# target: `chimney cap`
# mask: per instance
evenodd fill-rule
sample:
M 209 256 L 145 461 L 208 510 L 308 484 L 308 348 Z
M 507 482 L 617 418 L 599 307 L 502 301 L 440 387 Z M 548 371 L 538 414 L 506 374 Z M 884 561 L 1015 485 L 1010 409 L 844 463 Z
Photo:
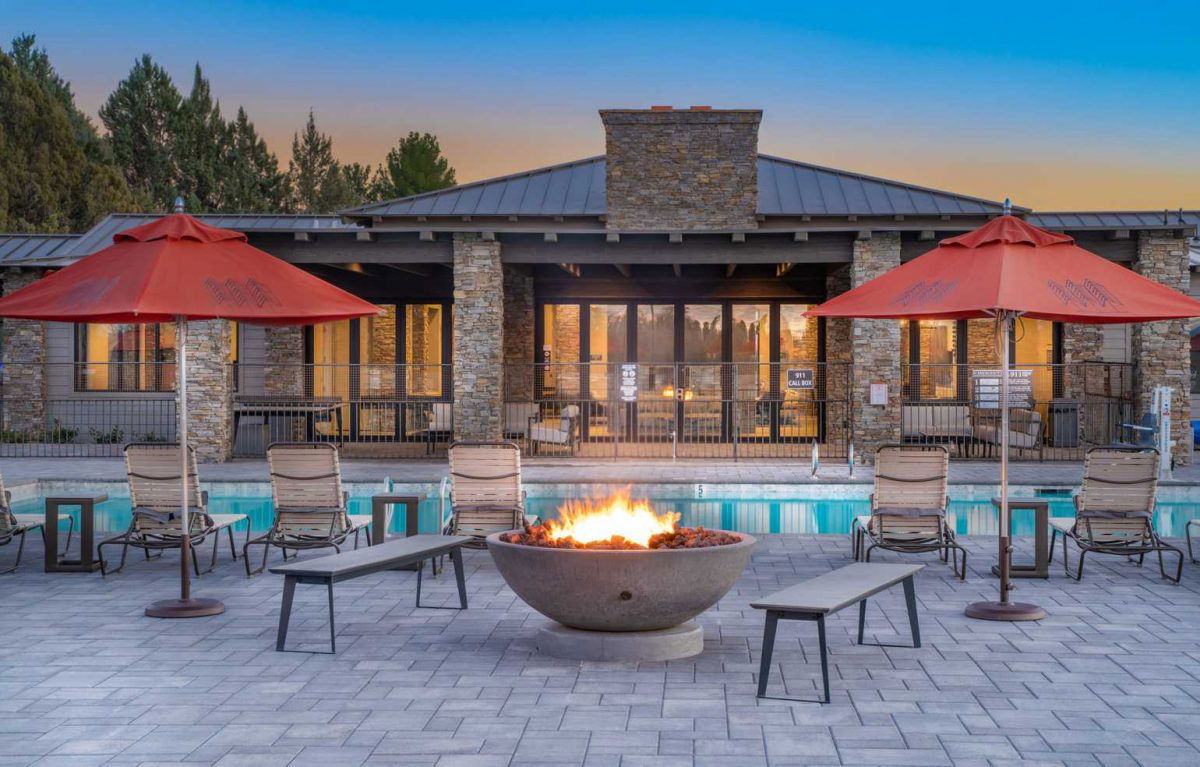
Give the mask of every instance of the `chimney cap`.
M 651 111 L 673 111 L 673 107 L 670 105 L 653 105 L 650 107 Z
M 692 105 L 690 108 L 691 111 L 711 111 L 712 107 L 708 105 Z

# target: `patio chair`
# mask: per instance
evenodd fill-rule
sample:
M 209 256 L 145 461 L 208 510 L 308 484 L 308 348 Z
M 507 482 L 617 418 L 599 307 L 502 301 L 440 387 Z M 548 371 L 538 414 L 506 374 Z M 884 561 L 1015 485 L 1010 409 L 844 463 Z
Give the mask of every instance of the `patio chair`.
M 1196 559 L 1194 552 L 1192 540 L 1192 528 L 1196 527 L 1200 530 L 1200 519 L 1190 519 L 1185 526 L 1185 537 L 1187 544 L 1189 558 L 1193 564 L 1200 564 Z
M 957 542 L 954 532 L 947 520 L 949 451 L 944 445 L 892 445 L 881 447 L 876 453 L 874 491 L 870 498 L 871 514 L 857 517 L 852 524 L 852 545 L 855 559 L 869 562 L 872 550 L 878 548 L 903 553 L 938 552 L 943 562 L 950 562 L 959 580 L 965 580 L 967 553 Z M 962 558 L 961 569 L 958 563 L 960 553 Z
M 579 423 L 580 419 L 580 408 L 576 405 L 568 405 L 561 408 L 558 417 L 538 422 L 534 418 L 530 418 L 528 436 L 532 453 L 536 455 L 541 444 L 550 444 L 566 447 L 570 453 L 574 454 L 579 443 L 580 435 Z
M 147 560 L 152 559 L 152 553 L 181 547 L 183 529 L 180 508 L 181 496 L 180 445 L 171 443 L 130 443 L 124 449 L 133 518 L 125 532 L 101 541 L 97 548 L 102 575 L 115 574 L 124 568 L 129 547 L 142 549 Z M 244 514 L 210 514 L 207 509 L 208 496 L 200 487 L 194 449 L 188 448 L 189 511 L 188 524 L 193 568 L 197 575 L 202 575 L 195 551 L 211 534 L 214 538 L 210 565 L 204 572 L 209 572 L 216 567 L 220 531 L 226 530 L 233 559 L 237 559 L 232 527 L 240 522 L 247 521 L 247 538 L 249 534 L 248 516 Z M 116 569 L 110 570 L 102 552 L 105 545 L 122 547 L 120 563 Z
M 1181 578 L 1184 552 L 1162 540 L 1154 530 L 1153 521 L 1155 507 L 1159 454 L 1154 448 L 1094 447 L 1086 452 L 1082 488 L 1074 498 L 1075 518 L 1051 518 L 1051 552 L 1059 534 L 1063 535 L 1064 567 L 1066 573 L 1078 581 L 1082 579 L 1085 554 L 1091 552 L 1138 557 L 1139 567 L 1148 553 L 1157 553 L 1162 576 L 1177 584 Z M 1074 540 L 1081 551 L 1077 572 L 1072 575 L 1068 559 L 1068 539 Z M 1175 576 L 1168 575 L 1162 552 L 1172 552 L 1179 558 Z
M 1035 410 L 1023 408 L 1011 408 L 1009 414 L 1009 449 L 1018 454 L 1024 450 L 1036 452 L 1040 459 L 1044 448 L 1042 437 L 1043 425 L 1041 413 Z M 990 450 L 998 450 L 1001 443 L 1002 434 L 1000 410 L 995 409 L 978 410 L 975 415 L 974 438 Z
M 525 516 L 525 494 L 521 486 L 520 448 L 511 442 L 453 442 L 449 449 L 450 517 L 446 519 L 443 505 L 443 528 L 446 534 L 471 536 L 475 539 L 474 547 L 481 548 L 488 534 L 520 528 L 527 522 L 531 524 L 537 520 Z
M 13 573 L 18 569 L 21 561 L 26 535 L 34 530 L 40 530 L 44 546 L 46 542 L 43 514 L 14 514 L 11 510 L 11 494 L 4 486 L 2 477 L 0 477 L 0 497 L 4 500 L 0 504 L 0 546 L 6 545 L 19 538 L 17 553 L 14 563 L 6 569 L 0 569 L 0 574 Z M 74 524 L 74 515 L 61 512 L 58 516 L 59 521 L 70 521 L 64 551 L 69 550 Z
M 328 443 L 274 443 L 266 449 L 275 512 L 272 527 L 264 534 L 244 543 L 246 576 L 263 572 L 271 546 L 279 548 L 286 561 L 288 553 L 321 548 L 332 548 L 340 554 L 340 547 L 353 535 L 356 550 L 360 535 L 370 527 L 372 515 L 352 515 L 348 513 L 348 494 L 343 490 L 337 447 Z M 249 548 L 255 545 L 263 546 L 262 566 L 251 571 Z

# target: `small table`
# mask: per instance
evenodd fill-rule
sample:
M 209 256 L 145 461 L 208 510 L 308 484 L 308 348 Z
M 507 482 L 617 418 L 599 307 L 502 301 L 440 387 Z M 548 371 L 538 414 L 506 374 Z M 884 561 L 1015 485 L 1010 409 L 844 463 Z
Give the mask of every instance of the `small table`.
M 1010 562 L 1009 573 L 1012 578 L 1049 578 L 1048 501 L 1044 499 L 1028 498 L 1010 498 L 1008 499 L 1010 528 L 1009 533 L 1011 539 L 1012 510 L 1033 510 L 1035 515 L 1035 556 L 1033 564 L 1011 564 L 1011 547 L 1009 553 Z M 1000 498 L 996 497 L 991 501 L 998 512 L 1000 507 Z M 992 566 L 993 574 L 999 576 L 999 564 Z
M 386 538 L 386 531 L 388 519 L 387 506 L 402 504 L 405 506 L 405 537 L 411 537 L 418 534 L 418 511 L 419 503 L 425 499 L 425 495 L 382 494 L 372 496 L 371 502 L 372 510 L 372 518 L 371 541 L 372 545 L 380 545 Z M 418 566 L 414 564 L 404 566 L 396 569 L 417 570 Z
M 45 510 L 44 531 L 46 537 L 44 567 L 44 572 L 92 572 L 99 568 L 99 563 L 94 557 L 94 510 L 96 505 L 107 500 L 106 493 L 86 496 L 50 496 L 45 499 Z M 62 508 L 78 508 L 80 512 L 80 559 L 68 559 L 58 555 L 58 520 Z

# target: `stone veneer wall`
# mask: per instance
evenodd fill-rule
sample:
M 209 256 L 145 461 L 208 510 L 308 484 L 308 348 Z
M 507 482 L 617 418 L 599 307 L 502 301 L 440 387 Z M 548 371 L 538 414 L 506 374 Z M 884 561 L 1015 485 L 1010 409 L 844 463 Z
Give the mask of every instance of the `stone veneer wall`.
M 1152 389 L 1157 386 L 1173 387 L 1171 436 L 1176 464 L 1188 463 L 1190 452 L 1188 448 L 1191 437 L 1190 412 L 1190 340 L 1184 319 L 1133 325 L 1131 338 L 1132 356 L 1136 369 L 1134 387 L 1137 415 L 1148 410 L 1152 403 Z M 1187 239 L 1171 231 L 1143 231 L 1138 233 L 1137 254 L 1133 269 L 1141 275 L 1186 293 L 1189 280 Z
M 264 392 L 266 396 L 289 399 L 303 396 L 305 392 L 305 371 L 303 364 L 305 357 L 304 328 L 300 326 L 265 327 L 264 337 L 266 366 L 264 373 Z M 305 437 L 305 424 L 303 418 L 273 419 L 272 432 L 266 437 L 267 441 L 302 441 Z
M 757 228 L 757 140 L 761 110 L 688 110 L 600 110 L 606 133 L 607 228 L 621 230 L 672 230 L 695 231 Z
M 485 241 L 476 233 L 456 233 L 453 240 L 455 313 L 453 335 L 454 383 L 453 424 L 455 440 L 499 440 L 502 436 L 503 421 L 504 301 L 500 242 Z
M 230 459 L 232 452 L 232 378 L 228 365 L 231 347 L 232 334 L 229 322 L 224 320 L 189 321 L 187 340 L 187 391 L 189 444 L 195 449 L 199 462 L 222 462 Z
M 837 453 L 845 449 L 851 406 L 847 367 L 852 361 L 851 353 L 852 319 L 828 318 L 825 322 L 826 375 L 825 440 Z M 851 268 L 847 266 L 827 274 L 826 289 L 827 297 L 831 298 L 849 290 L 851 286 Z
M 894 320 L 855 319 L 851 321 L 850 344 L 853 366 L 850 403 L 856 410 L 853 439 L 857 453 L 863 460 L 880 446 L 901 441 L 901 421 L 900 323 Z M 900 234 L 896 232 L 875 232 L 870 239 L 857 239 L 854 244 L 850 275 L 851 287 L 857 287 L 900 265 Z M 888 406 L 869 405 L 871 383 L 886 383 L 888 388 Z
M 534 282 L 531 269 L 524 265 L 504 265 L 503 270 L 504 312 L 504 363 L 509 366 L 505 370 L 505 401 L 519 402 L 532 400 L 534 393 L 535 315 Z
M 967 364 L 974 366 L 999 366 L 1000 360 L 996 342 L 995 325 L 994 319 L 972 319 L 967 321 Z
M 8 430 L 33 433 L 46 429 L 45 414 L 46 380 L 45 373 L 46 351 L 45 322 L 7 319 L 2 321 L 3 342 L 4 388 L 3 427 Z M 9 268 L 3 272 L 3 294 L 8 295 L 34 282 L 42 276 L 40 270 L 22 270 Z

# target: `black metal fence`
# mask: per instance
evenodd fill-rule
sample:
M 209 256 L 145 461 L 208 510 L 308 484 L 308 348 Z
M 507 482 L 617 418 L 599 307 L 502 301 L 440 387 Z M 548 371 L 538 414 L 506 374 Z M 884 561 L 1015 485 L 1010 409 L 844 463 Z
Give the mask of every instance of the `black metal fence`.
M 627 458 L 650 457 L 693 458 L 806 458 L 817 445 L 823 457 L 846 457 L 852 414 L 849 404 L 850 365 L 799 361 L 786 363 L 528 363 L 505 365 L 504 436 L 522 443 L 528 454 Z
M 1013 457 L 1028 460 L 1081 460 L 1088 447 L 1115 443 L 1120 438 L 1121 424 L 1133 422 L 1133 366 L 1127 363 L 1099 363 L 1015 365 L 1017 381 L 1013 386 L 1029 392 L 1019 407 L 1011 408 L 1009 434 Z M 999 404 L 985 394 L 986 388 L 999 379 L 997 365 L 907 365 L 902 366 L 902 396 L 901 435 L 905 442 L 947 444 L 962 458 L 997 459 L 1001 433 Z

